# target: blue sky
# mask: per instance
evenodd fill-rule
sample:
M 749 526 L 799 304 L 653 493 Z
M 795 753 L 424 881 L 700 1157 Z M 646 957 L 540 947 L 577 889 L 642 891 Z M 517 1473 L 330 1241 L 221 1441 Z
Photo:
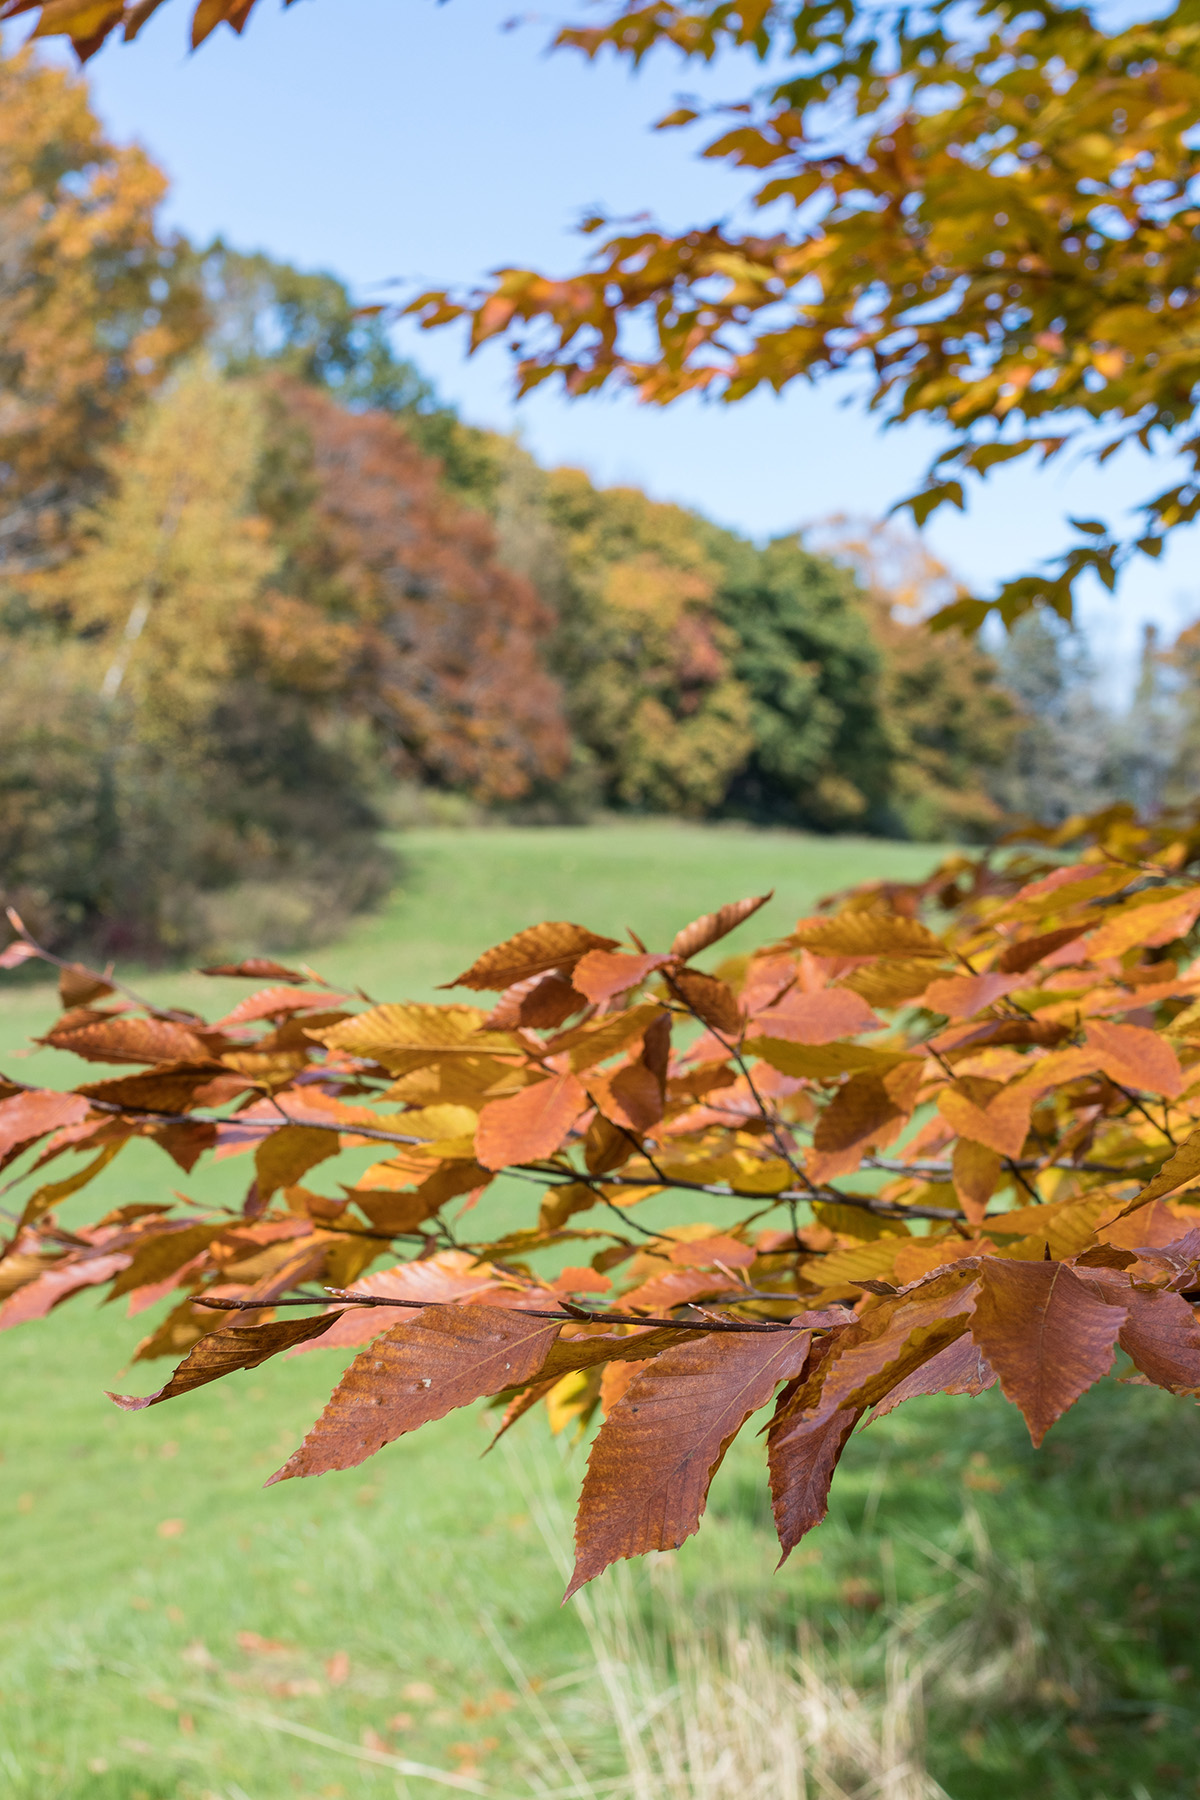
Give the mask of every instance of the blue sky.
M 709 221 L 735 208 L 745 184 L 729 171 L 697 159 L 686 135 L 648 129 L 681 90 L 732 99 L 753 79 L 753 65 L 728 62 L 704 73 L 663 57 L 637 74 L 545 50 L 555 16 L 529 14 L 507 31 L 513 0 L 304 0 L 283 12 L 263 0 L 241 41 L 223 28 L 193 56 L 184 49 L 188 8 L 172 0 L 129 48 L 114 42 L 88 64 L 96 107 L 115 135 L 142 141 L 173 180 L 167 218 L 200 240 L 220 232 L 235 244 L 340 273 L 363 296 L 379 297 L 384 281 L 467 283 L 504 262 L 567 270 L 580 255 L 571 228 L 585 207 L 651 212 L 671 227 Z M 918 480 L 940 440 L 927 426 L 881 433 L 855 403 L 852 380 L 729 406 L 689 401 L 665 410 L 642 408 L 627 398 L 573 402 L 547 391 L 514 405 L 509 368 L 500 349 L 466 360 L 459 334 L 399 328 L 399 341 L 470 421 L 517 431 L 540 459 L 583 466 L 600 482 L 632 482 L 758 537 L 787 530 L 836 511 L 880 515 Z M 1099 474 L 1081 467 L 999 471 L 975 493 L 967 516 L 939 512 L 928 533 L 933 549 L 980 590 L 1052 553 L 1071 537 L 1063 515 L 1116 517 L 1168 477 L 1139 453 L 1125 454 Z M 1125 692 L 1144 618 L 1171 632 L 1200 613 L 1200 573 L 1193 530 L 1159 563 L 1134 566 L 1114 601 L 1098 592 L 1085 601 L 1084 620 L 1109 686 Z

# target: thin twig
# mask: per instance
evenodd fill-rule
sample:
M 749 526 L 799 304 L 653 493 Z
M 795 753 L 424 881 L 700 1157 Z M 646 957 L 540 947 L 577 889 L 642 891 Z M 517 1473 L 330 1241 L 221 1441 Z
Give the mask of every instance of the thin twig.
M 563 1322 L 649 1326 L 662 1326 L 699 1332 L 720 1331 L 739 1333 L 771 1332 L 810 1329 L 805 1325 L 786 1322 L 723 1320 L 710 1319 L 700 1323 L 669 1317 L 658 1317 L 579 1308 L 572 1311 L 522 1308 L 522 1316 Z M 366 1307 L 390 1307 L 422 1311 L 430 1307 L 458 1306 L 470 1302 L 412 1300 L 355 1293 L 351 1291 L 328 1289 L 327 1294 L 335 1302 Z M 330 1304 L 311 1297 L 280 1299 L 268 1302 L 194 1296 L 191 1303 L 212 1309 L 262 1311 L 266 1307 Z M 780 1295 L 771 1299 L 787 1300 L 788 1296 Z

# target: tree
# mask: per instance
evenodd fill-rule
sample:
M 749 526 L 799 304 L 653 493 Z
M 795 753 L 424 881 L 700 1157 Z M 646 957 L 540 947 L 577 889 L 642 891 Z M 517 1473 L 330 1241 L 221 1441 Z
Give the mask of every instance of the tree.
M 754 916 L 766 897 L 741 900 L 692 923 L 655 953 L 564 922 L 535 925 L 485 953 L 451 985 L 498 997 L 485 1006 L 368 1003 L 269 960 L 208 971 L 267 982 L 218 1022 L 149 1005 L 110 975 L 59 962 L 65 1014 L 41 1041 L 93 1063 L 135 1066 L 64 1093 L 6 1080 L 0 1098 L 0 1157 L 26 1160 L 26 1200 L 0 1263 L 0 1328 L 36 1317 L 85 1288 L 175 1301 L 135 1358 L 183 1358 L 156 1392 L 116 1402 L 136 1411 L 300 1347 L 360 1347 L 320 1418 L 273 1481 L 356 1465 L 401 1435 L 481 1397 L 497 1403 L 501 1432 L 543 1400 L 558 1423 L 603 1413 L 582 1488 L 573 1590 L 617 1559 L 676 1546 L 698 1528 L 712 1474 L 748 1417 L 774 1403 L 766 1438 L 773 1507 L 785 1557 L 824 1514 L 831 1477 L 856 1423 L 923 1393 L 975 1394 L 997 1383 L 1024 1415 L 1035 1445 L 1123 1352 L 1144 1380 L 1185 1396 L 1200 1391 L 1200 969 L 1193 960 L 1200 903 L 1194 835 L 1113 810 L 1084 831 L 1078 861 L 1062 862 L 1063 834 L 1045 833 L 1050 853 L 953 861 L 921 885 L 875 884 L 712 974 L 694 960 Z M 195 1206 L 121 1207 L 64 1234 L 55 1212 L 131 1141 L 150 1137 L 187 1170 L 206 1155 L 253 1154 L 254 1169 L 240 1216 Z M 444 1209 L 508 1173 L 533 1184 L 527 1225 L 499 1238 L 462 1240 Z M 669 1193 L 705 1202 L 712 1224 L 642 1223 L 638 1202 Z M 330 1158 L 365 1142 L 381 1160 L 333 1193 L 324 1185 Z M 48 956 L 15 915 L 4 967 Z M 65 1180 L 42 1175 L 64 1152 L 91 1159 Z M 591 1259 L 543 1277 L 537 1260 L 563 1251 Z
M 1098 462 L 1128 442 L 1183 457 L 1189 473 L 1142 505 L 1143 527 L 1128 541 L 1090 520 L 1051 574 L 1016 577 L 992 599 L 959 601 L 939 621 L 974 628 L 994 609 L 1008 623 L 1039 602 L 1070 618 L 1076 579 L 1089 570 L 1111 587 L 1130 554 L 1160 555 L 1166 536 L 1200 512 L 1200 437 L 1194 431 L 1199 293 L 1193 280 L 1200 153 L 1190 131 L 1200 105 L 1200 48 L 1187 6 L 1111 28 L 1087 6 L 984 0 L 965 17 L 942 0 L 920 11 L 876 12 L 837 0 L 781 0 L 776 4 L 618 0 L 606 22 L 562 28 L 555 41 L 593 58 L 607 52 L 636 66 L 656 48 L 706 62 L 741 48 L 772 64 L 772 80 L 745 100 L 715 109 L 723 124 L 702 154 L 752 171 L 752 205 L 791 208 L 793 228 L 762 236 L 715 224 L 674 233 L 593 216 L 582 227 L 599 245 L 586 267 L 563 279 L 511 268 L 471 299 L 425 294 L 412 307 L 431 326 L 468 316 L 472 345 L 506 334 L 520 351 L 522 390 L 558 374 L 576 394 L 623 382 L 658 404 L 697 389 L 734 401 L 755 389 L 853 367 L 869 377 L 871 406 L 889 420 L 929 417 L 945 427 L 948 445 L 909 504 L 919 524 L 938 504 L 964 505 L 964 480 L 1017 457 L 1050 457 L 1073 443 Z M 119 26 L 132 38 L 161 0 L 7 0 L 0 17 L 38 11 L 37 33 L 67 32 L 84 58 Z M 241 32 L 255 0 L 198 0 L 191 17 L 194 46 L 224 22 Z M 685 128 L 704 115 L 686 103 L 659 122 L 661 128 Z
M 4 393 L 0 438 L 0 580 L 11 581 L 64 555 L 74 509 L 98 497 L 105 479 L 105 452 L 180 355 L 195 345 L 203 322 L 198 290 L 179 275 L 180 244 L 160 236 L 154 220 L 166 183 L 141 150 L 112 146 L 89 109 L 85 85 L 60 70 L 39 66 L 27 53 L 0 60 L 0 384 Z

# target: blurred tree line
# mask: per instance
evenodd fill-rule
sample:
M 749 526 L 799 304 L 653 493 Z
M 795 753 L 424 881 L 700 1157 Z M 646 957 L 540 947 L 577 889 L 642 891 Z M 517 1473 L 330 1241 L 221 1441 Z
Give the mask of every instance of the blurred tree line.
M 917 628 L 954 583 L 910 538 L 845 519 L 762 547 L 633 489 L 599 489 L 579 470 L 544 470 L 515 442 L 464 426 L 334 277 L 162 234 L 155 218 L 166 184 L 146 156 L 106 141 L 81 81 L 20 54 L 0 63 L 0 891 L 50 940 L 116 953 L 279 947 L 329 933 L 384 889 L 390 872 L 377 835 L 399 792 L 430 792 L 530 819 L 580 819 L 607 808 L 941 839 L 986 838 L 1010 811 L 1071 810 L 1131 780 L 1137 755 L 1104 759 L 1069 647 L 1038 621 L 998 663 L 974 645 Z M 1169 788 L 1160 732 L 1153 739 L 1155 796 Z

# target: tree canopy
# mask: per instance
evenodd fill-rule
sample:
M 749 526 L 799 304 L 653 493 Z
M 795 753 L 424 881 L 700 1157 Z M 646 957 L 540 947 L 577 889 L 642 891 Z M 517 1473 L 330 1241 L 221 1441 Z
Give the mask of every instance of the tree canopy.
M 1168 535 L 1200 512 L 1196 256 L 1200 31 L 1188 0 L 1157 17 L 1113 24 L 1088 5 L 982 0 L 966 11 L 942 0 L 914 9 L 872 9 L 847 0 L 625 1 L 600 22 L 564 26 L 555 41 L 592 59 L 607 54 L 636 65 L 659 48 L 702 63 L 742 47 L 763 61 L 768 79 L 747 97 L 713 110 L 720 126 L 701 153 L 749 172 L 748 203 L 764 212 L 764 232 L 708 223 L 678 232 L 594 216 L 583 224 L 595 247 L 583 268 L 562 276 L 509 267 L 471 297 L 430 292 L 412 305 L 427 326 L 469 318 L 472 346 L 503 335 L 517 352 L 522 391 L 557 375 L 577 395 L 620 383 L 655 404 L 701 390 L 734 402 L 749 392 L 853 368 L 866 378 L 872 408 L 890 422 L 925 417 L 944 428 L 947 445 L 908 504 L 919 523 L 941 504 L 964 505 L 968 482 L 1013 459 L 1058 457 L 1070 446 L 1098 463 L 1132 442 L 1184 461 L 1184 476 L 1147 500 L 1131 535 L 1100 520 L 1074 521 L 1079 534 L 1050 573 L 1017 575 L 990 598 L 955 601 L 938 622 L 974 628 L 993 610 L 1009 623 L 1039 602 L 1070 619 L 1076 582 L 1088 570 L 1111 588 L 1131 555 L 1159 556 Z M 7 0 L 0 17 L 37 11 L 36 33 L 66 32 L 85 57 L 119 27 L 132 38 L 162 0 Z M 200 0 L 192 15 L 192 42 L 199 45 L 222 21 L 242 31 L 255 0 Z M 686 104 L 659 121 L 660 128 L 684 129 L 715 115 Z

